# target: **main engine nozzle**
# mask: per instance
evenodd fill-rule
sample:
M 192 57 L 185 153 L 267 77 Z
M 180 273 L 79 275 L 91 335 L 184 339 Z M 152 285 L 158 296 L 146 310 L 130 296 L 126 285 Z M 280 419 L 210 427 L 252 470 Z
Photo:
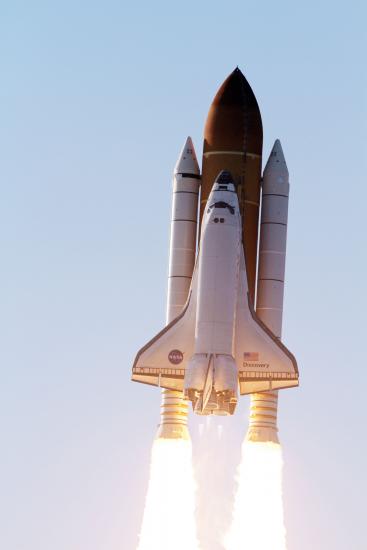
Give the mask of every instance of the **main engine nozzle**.
M 203 354 L 194 354 L 189 363 L 185 379 L 185 387 L 184 394 L 185 398 L 191 401 L 195 412 L 201 415 L 207 415 L 211 414 L 223 416 L 230 415 L 234 413 L 237 403 L 238 374 L 236 365 L 233 357 L 229 355 L 215 354 Z

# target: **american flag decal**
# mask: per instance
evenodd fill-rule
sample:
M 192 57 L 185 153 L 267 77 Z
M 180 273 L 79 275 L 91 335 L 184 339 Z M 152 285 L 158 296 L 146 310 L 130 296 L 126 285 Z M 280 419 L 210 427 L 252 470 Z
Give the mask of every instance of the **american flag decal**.
M 258 361 L 259 359 L 259 353 L 257 352 L 244 352 L 244 360 L 249 361 Z

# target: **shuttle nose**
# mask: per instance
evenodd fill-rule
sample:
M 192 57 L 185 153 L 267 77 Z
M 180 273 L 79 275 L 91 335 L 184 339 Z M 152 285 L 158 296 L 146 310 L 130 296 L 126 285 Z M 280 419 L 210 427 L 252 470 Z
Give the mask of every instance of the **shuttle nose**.
M 234 179 L 232 175 L 229 171 L 225 169 L 220 172 L 217 176 L 213 184 L 212 188 L 212 192 L 215 191 L 228 191 L 232 192 L 236 190 Z
M 234 181 L 232 176 L 230 172 L 227 170 L 222 170 L 218 175 L 215 181 L 215 184 L 222 185 L 226 185 L 230 184 L 234 185 Z

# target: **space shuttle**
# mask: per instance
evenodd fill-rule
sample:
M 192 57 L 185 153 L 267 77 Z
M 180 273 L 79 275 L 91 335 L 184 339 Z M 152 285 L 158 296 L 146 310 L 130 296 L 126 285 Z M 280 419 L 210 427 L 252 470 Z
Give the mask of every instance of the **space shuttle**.
M 181 392 L 184 398 L 191 401 L 194 412 L 201 415 L 230 415 L 234 413 L 239 395 L 273 391 L 298 386 L 298 369 L 296 359 L 275 334 L 260 320 L 255 311 L 247 274 L 244 246 L 246 224 L 242 219 L 238 195 L 234 179 L 228 170 L 222 170 L 214 181 L 202 214 L 199 246 L 186 302 L 179 314 L 138 352 L 132 370 L 132 380 L 138 382 Z

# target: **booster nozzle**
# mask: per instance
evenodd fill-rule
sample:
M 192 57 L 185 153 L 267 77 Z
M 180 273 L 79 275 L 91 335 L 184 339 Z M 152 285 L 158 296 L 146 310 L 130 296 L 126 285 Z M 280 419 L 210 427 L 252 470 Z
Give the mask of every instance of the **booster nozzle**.
M 270 442 L 279 444 L 277 422 L 277 408 L 278 396 L 277 392 L 265 392 L 261 393 L 256 393 L 251 395 L 250 417 L 250 422 L 246 438 L 247 441 L 255 442 Z
M 188 410 L 188 404 L 183 398 L 182 392 L 164 389 L 162 392 L 161 415 L 161 419 L 156 436 L 156 439 L 177 439 L 190 440 L 190 437 L 187 424 Z
M 189 430 L 187 426 L 175 424 L 168 423 L 166 424 L 159 424 L 157 432 L 156 439 L 175 439 L 190 440 Z

